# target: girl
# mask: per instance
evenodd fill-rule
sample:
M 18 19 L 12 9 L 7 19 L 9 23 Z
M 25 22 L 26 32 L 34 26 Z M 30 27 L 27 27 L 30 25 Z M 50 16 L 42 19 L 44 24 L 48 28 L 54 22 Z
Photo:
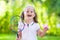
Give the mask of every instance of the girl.
M 37 15 L 33 7 L 31 6 L 27 6 L 23 12 L 21 16 L 22 20 L 21 22 L 20 20 L 18 27 L 18 31 L 17 40 L 37 40 L 37 35 L 41 36 L 42 37 L 43 37 L 48 29 L 46 26 L 43 31 L 43 33 L 40 29 L 40 27 L 37 20 Z

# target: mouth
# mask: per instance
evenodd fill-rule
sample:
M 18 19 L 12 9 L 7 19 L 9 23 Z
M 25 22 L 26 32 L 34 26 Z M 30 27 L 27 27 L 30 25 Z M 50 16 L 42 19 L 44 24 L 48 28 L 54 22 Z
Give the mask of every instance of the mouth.
M 27 15 L 28 17 L 32 17 L 32 15 Z

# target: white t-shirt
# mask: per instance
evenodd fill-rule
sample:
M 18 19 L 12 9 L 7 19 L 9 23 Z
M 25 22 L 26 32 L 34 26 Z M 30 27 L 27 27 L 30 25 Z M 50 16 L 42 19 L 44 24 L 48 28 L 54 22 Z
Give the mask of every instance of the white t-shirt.
M 23 24 L 22 22 L 19 22 L 18 28 L 18 32 L 20 29 L 23 29 L 22 32 L 22 40 L 37 40 L 37 30 L 41 28 L 40 27 L 38 23 L 32 22 L 31 22 L 28 27 L 26 23 Z M 24 24 L 25 24 L 25 25 L 24 26 Z M 24 27 L 25 28 L 23 28 L 23 27 Z

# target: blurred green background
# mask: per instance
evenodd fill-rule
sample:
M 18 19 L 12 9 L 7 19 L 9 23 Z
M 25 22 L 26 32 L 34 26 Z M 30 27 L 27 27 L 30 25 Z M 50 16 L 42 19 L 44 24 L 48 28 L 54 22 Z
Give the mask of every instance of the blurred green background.
M 38 40 L 60 40 L 60 0 L 0 0 L 0 40 L 16 40 L 16 33 L 15 35 L 12 31 L 11 33 L 10 26 L 10 18 L 14 15 L 20 15 L 23 10 L 24 9 L 26 5 L 30 5 L 34 7 L 36 12 L 38 16 L 38 19 L 41 29 L 43 29 L 43 25 L 46 24 L 48 25 L 49 30 L 47 32 L 46 36 L 42 37 L 44 38 L 38 37 Z

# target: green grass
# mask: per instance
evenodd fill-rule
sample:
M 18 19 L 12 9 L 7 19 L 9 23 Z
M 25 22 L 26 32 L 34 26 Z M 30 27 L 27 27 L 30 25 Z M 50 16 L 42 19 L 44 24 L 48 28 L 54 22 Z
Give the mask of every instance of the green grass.
M 16 39 L 16 35 L 14 34 L 0 34 L 0 40 L 15 40 Z
M 16 34 L 0 34 L 0 40 L 16 40 Z M 38 36 L 38 40 L 60 40 L 60 36 L 44 36 L 43 38 L 39 37 Z
M 38 40 L 60 40 L 60 36 L 44 36 L 43 38 L 39 37 L 38 36 Z

